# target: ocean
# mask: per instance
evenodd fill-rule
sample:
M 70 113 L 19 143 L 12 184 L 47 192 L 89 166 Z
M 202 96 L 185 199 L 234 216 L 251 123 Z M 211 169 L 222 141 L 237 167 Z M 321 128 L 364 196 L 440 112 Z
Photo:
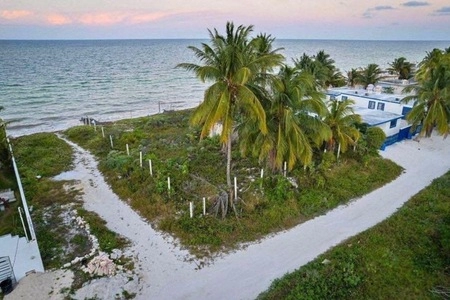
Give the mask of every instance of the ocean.
M 195 107 L 202 101 L 207 84 L 200 82 L 192 73 L 174 67 L 179 63 L 196 61 L 193 53 L 187 46 L 200 47 L 205 40 L 88 40 L 34 41 L 0 40 L 0 106 L 5 107 L 0 113 L 0 118 L 8 122 L 7 129 L 10 136 L 26 135 L 38 132 L 63 130 L 80 123 L 80 117 L 88 116 L 99 121 L 108 121 L 149 115 L 168 110 Z M 335 65 L 344 73 L 352 68 L 364 67 L 373 62 L 385 68 L 396 58 L 403 56 L 410 62 L 419 63 L 432 48 L 444 49 L 450 46 L 450 41 L 363 41 L 323 40 L 276 40 L 274 48 L 285 48 L 281 52 L 286 58 L 286 63 L 291 65 L 294 58 L 298 58 L 304 53 L 312 55 L 323 49 L 335 61 Z

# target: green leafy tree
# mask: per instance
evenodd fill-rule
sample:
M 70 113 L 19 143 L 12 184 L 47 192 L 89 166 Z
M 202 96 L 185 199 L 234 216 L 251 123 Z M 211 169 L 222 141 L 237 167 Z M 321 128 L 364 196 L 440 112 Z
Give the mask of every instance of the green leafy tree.
M 370 153 L 377 153 L 385 141 L 386 139 L 386 135 L 382 129 L 378 127 L 368 127 L 365 134 L 365 138 L 367 145 L 368 149 Z
M 428 53 L 424 60 L 419 64 L 419 68 L 416 75 L 417 84 L 411 87 L 406 87 L 405 92 L 409 92 L 414 91 L 413 95 L 408 96 L 401 100 L 407 103 L 413 100 L 414 104 L 412 109 L 407 116 L 407 120 L 412 123 L 414 128 L 422 124 L 421 134 L 430 137 L 435 127 L 439 134 L 447 136 L 450 132 L 450 54 L 435 48 L 433 51 Z
M 381 68 L 376 64 L 369 64 L 368 66 L 364 68 L 360 68 L 358 71 L 358 75 L 357 82 L 363 85 L 366 89 L 368 85 L 371 84 L 375 85 L 378 81 L 383 79 L 385 77 Z
M 359 77 L 359 72 L 357 69 L 353 68 L 349 71 L 347 71 L 347 85 L 351 87 L 356 87 L 354 86 L 358 83 Z
M 331 58 L 329 54 L 325 53 L 325 51 L 321 49 L 314 57 L 316 62 L 318 62 L 325 70 L 324 69 L 326 80 L 325 78 L 324 87 L 327 88 L 330 86 L 341 86 L 345 85 L 345 79 L 342 74 L 339 70 L 335 65 L 335 61 Z
M 400 58 L 396 58 L 393 62 L 389 63 L 390 67 L 389 66 L 388 71 L 392 74 L 396 74 L 398 75 L 398 79 L 403 80 L 411 79 L 412 75 L 413 64 L 407 61 L 405 57 L 401 57 Z
M 294 59 L 295 67 L 303 71 L 306 71 L 313 75 L 317 82 L 319 86 L 325 89 L 330 86 L 341 86 L 345 84 L 345 79 L 339 70 L 335 66 L 335 61 L 331 59 L 330 55 L 321 50 L 315 55 L 311 57 L 305 53 L 298 59 Z
M 312 160 L 313 148 L 323 143 L 330 135 L 329 128 L 316 116 L 324 114 L 326 108 L 322 98 L 322 93 L 318 92 L 318 87 L 314 78 L 310 73 L 287 66 L 283 66 L 271 82 L 271 88 L 272 94 L 263 102 L 266 109 L 268 132 L 265 136 L 256 130 L 255 125 L 247 124 L 243 130 L 241 149 L 243 153 L 251 152 L 258 157 L 261 161 L 266 160 L 271 170 L 281 172 L 285 161 L 290 171 L 298 162 L 304 165 L 310 164 Z
M 335 100 L 330 100 L 328 104 L 328 111 L 323 121 L 329 126 L 332 134 L 330 138 L 326 143 L 326 147 L 328 151 L 336 151 L 336 143 L 338 147 L 337 152 L 338 158 L 340 152 L 346 152 L 349 145 L 355 145 L 360 137 L 360 133 L 356 126 L 357 124 L 361 123 L 361 116 L 354 113 L 352 106 L 355 101 L 349 99 L 341 101 Z
M 250 36 L 254 26 L 245 27 L 241 25 L 236 28 L 233 23 L 227 22 L 225 35 L 220 34 L 216 29 L 209 30 L 210 44 L 203 43 L 201 48 L 191 46 L 189 47 L 195 54 L 202 64 L 182 63 L 177 66 L 195 73 L 198 78 L 204 82 L 209 81 L 213 84 L 206 89 L 203 102 L 195 110 L 191 118 L 191 124 L 202 125 L 201 138 L 206 137 L 216 123 L 221 123 L 223 127 L 220 139 L 227 151 L 227 182 L 231 201 L 233 196 L 231 177 L 231 158 L 232 134 L 236 120 L 240 118 L 256 123 L 259 129 L 263 134 L 267 133 L 266 116 L 263 108 L 255 92 L 256 87 L 253 83 L 262 70 L 267 70 L 280 64 L 283 60 L 283 56 L 272 51 L 261 51 L 261 45 L 260 40 L 254 41 Z
M 302 53 L 304 54 L 298 59 L 294 59 L 295 67 L 295 68 L 304 72 L 307 72 L 312 75 L 317 85 L 321 87 L 325 87 L 325 82 L 327 78 L 326 69 L 318 62 L 312 57 L 308 56 L 306 53 Z

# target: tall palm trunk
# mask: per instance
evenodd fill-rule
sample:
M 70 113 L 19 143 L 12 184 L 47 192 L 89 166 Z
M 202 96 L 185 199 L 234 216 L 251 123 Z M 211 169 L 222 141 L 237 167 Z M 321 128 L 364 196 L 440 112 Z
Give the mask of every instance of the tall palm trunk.
M 234 199 L 234 190 L 231 179 L 231 172 L 232 146 L 232 134 L 229 134 L 227 142 L 228 146 L 227 147 L 227 183 L 229 190 L 229 203 L 233 209 L 233 210 L 235 214 L 236 218 L 238 218 L 238 213 L 235 204 L 235 200 L 237 200 L 238 199 Z M 223 211 L 224 215 L 225 216 L 227 212 L 226 208 L 224 212 Z
M 231 161 L 232 157 L 231 156 L 232 152 L 231 149 L 232 139 L 231 134 L 228 135 L 227 144 L 227 184 L 229 191 L 230 195 L 229 199 L 232 200 L 233 198 L 233 188 L 231 180 Z

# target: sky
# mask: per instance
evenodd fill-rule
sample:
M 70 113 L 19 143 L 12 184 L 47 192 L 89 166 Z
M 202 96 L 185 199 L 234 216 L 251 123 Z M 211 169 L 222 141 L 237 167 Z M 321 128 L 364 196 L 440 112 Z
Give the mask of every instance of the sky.
M 0 39 L 136 39 L 191 38 L 208 39 L 208 29 L 216 28 L 223 33 L 227 21 L 232 21 L 236 25 L 253 25 L 255 33 L 267 33 L 278 39 L 339 39 L 362 40 L 450 40 L 450 0 L 389 1 L 385 0 L 231 0 L 224 1 L 214 0 L 0 0 Z

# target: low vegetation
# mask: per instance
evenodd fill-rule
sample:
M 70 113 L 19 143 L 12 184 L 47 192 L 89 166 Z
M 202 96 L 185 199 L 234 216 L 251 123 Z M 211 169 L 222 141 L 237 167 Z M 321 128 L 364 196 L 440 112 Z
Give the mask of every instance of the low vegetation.
M 11 160 L 10 160 L 8 147 L 6 139 L 6 134 L 4 129 L 4 125 L 1 125 L 0 130 L 0 190 L 17 190 L 17 185 L 15 179 L 14 173 Z M 19 235 L 19 234 L 23 235 L 23 228 L 19 216 L 17 212 L 20 205 L 20 201 L 11 202 L 6 204 L 3 211 L 0 210 L 0 236 L 7 234 Z M 0 123 L 4 122 L 0 118 Z M 16 199 L 19 199 L 17 195 L 15 195 Z
M 226 155 L 221 150 L 221 143 L 217 137 L 204 139 L 199 142 L 200 128 L 189 126 L 190 109 L 147 117 L 120 121 L 116 123 L 103 125 L 104 138 L 100 127 L 82 126 L 71 128 L 65 132 L 68 138 L 88 149 L 97 156 L 100 168 L 115 192 L 144 217 L 160 229 L 172 234 L 199 256 L 208 255 L 214 252 L 235 247 L 238 243 L 252 241 L 271 233 L 291 227 L 385 184 L 400 174 L 401 168 L 371 152 L 362 143 L 359 151 L 348 151 L 337 161 L 332 153 L 316 153 L 314 163 L 307 169 L 295 169 L 285 176 L 265 170 L 264 178 L 260 179 L 261 167 L 257 160 L 242 156 L 237 150 L 233 151 L 232 176 L 237 178 L 239 202 L 236 202 L 236 210 L 229 212 L 227 217 L 216 216 L 217 200 L 226 189 Z M 207 214 L 203 216 L 202 197 L 206 198 Z M 194 203 L 194 217 L 190 218 L 189 201 Z M 151 160 L 153 177 L 150 173 L 149 160 Z M 142 169 L 140 165 L 140 151 L 143 158 Z M 172 184 L 168 191 L 168 176 Z
M 450 295 L 450 278 L 449 274 L 450 254 L 450 172 L 435 181 L 427 188 L 414 197 L 392 217 L 373 228 L 352 238 L 322 255 L 312 262 L 274 282 L 269 290 L 259 296 L 258 299 L 417 299 L 448 299 Z
M 27 136 L 13 140 L 14 153 L 21 177 L 26 199 L 31 210 L 43 262 L 46 269 L 59 268 L 76 257 L 89 253 L 92 246 L 86 232 L 77 230 L 73 223 L 73 218 L 78 215 L 83 216 L 99 239 L 100 247 L 103 251 L 109 251 L 116 247 L 120 247 L 126 244 L 125 240 L 107 229 L 102 219 L 95 214 L 86 211 L 82 208 L 79 191 L 73 187 L 73 183 L 66 181 L 56 181 L 51 178 L 63 172 L 72 169 L 72 161 L 73 151 L 71 147 L 52 133 L 41 133 Z M 18 215 L 12 210 L 11 214 Z

